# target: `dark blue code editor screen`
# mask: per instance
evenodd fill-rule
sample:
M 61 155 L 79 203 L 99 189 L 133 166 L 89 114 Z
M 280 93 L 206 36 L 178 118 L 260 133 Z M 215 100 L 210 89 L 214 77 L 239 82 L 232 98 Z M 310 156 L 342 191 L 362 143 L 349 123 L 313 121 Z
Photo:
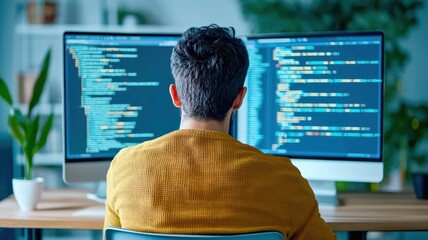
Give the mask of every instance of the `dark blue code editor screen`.
M 94 158 L 111 158 L 122 148 L 134 145 L 160 136 L 178 128 L 180 121 L 180 111 L 171 104 L 168 87 L 174 82 L 170 69 L 170 57 L 172 49 L 180 37 L 174 36 L 105 35 L 65 33 L 64 38 L 65 104 L 65 144 L 67 159 Z
M 246 43 L 250 60 L 250 65 L 246 81 L 248 90 L 245 103 L 238 112 L 237 135 L 238 139 L 267 153 L 292 157 L 332 159 L 365 159 L 369 161 L 380 161 L 382 146 L 383 52 L 383 37 L 380 32 L 366 35 L 341 35 L 247 39 Z

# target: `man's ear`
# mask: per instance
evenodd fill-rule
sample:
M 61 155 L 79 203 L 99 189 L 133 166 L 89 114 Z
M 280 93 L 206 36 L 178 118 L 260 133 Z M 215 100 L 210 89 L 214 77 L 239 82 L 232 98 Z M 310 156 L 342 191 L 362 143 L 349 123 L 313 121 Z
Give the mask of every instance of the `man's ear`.
M 239 109 L 241 106 L 243 102 L 243 100 L 246 94 L 247 90 L 247 89 L 248 88 L 244 87 L 242 88 L 241 88 L 232 106 L 232 109 L 235 110 Z
M 169 88 L 170 96 L 171 96 L 172 102 L 173 103 L 175 107 L 180 108 L 182 105 L 177 92 L 176 86 L 173 84 L 171 84 Z

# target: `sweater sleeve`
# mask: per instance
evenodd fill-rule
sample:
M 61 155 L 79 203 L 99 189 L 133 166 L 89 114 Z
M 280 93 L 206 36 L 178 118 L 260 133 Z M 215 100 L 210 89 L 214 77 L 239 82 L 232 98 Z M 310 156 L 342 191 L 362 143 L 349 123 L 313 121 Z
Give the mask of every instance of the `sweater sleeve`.
M 338 239 L 326 222 L 322 218 L 319 212 L 318 203 L 315 198 L 315 196 L 307 180 L 303 178 L 295 167 L 296 174 L 292 174 L 296 177 L 294 180 L 297 184 L 293 184 L 292 187 L 293 197 L 290 197 L 290 201 L 288 206 L 290 210 L 289 212 L 294 212 L 293 216 L 290 220 L 292 225 L 293 230 L 290 237 L 290 240 L 319 239 L 317 240 L 333 240 Z
M 104 229 L 107 227 L 121 227 L 121 225 L 118 213 L 115 211 L 113 198 L 114 199 L 113 191 L 114 187 L 114 166 L 115 160 L 113 160 L 107 173 L 106 181 L 107 189 L 106 209 L 106 213 L 104 223 Z
M 336 240 L 337 236 L 334 234 L 330 228 L 321 217 L 319 213 L 318 206 L 316 205 L 308 212 L 309 216 L 306 221 L 295 233 L 291 239 L 295 240 L 299 239 L 307 239 L 332 240 Z

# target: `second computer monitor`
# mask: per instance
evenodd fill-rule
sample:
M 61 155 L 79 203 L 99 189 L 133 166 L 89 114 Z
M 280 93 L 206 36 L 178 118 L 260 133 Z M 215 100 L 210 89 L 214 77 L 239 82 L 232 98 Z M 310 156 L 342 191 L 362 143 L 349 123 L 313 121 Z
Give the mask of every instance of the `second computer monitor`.
M 236 129 L 238 139 L 255 147 L 266 153 L 290 157 L 306 178 L 318 180 L 373 181 L 381 181 L 383 172 L 382 155 L 382 119 L 384 74 L 383 73 L 383 34 L 379 32 L 367 32 L 365 33 L 337 33 L 252 37 L 246 38 L 246 45 L 249 53 L 250 65 L 246 81 L 247 95 L 242 108 L 238 112 Z

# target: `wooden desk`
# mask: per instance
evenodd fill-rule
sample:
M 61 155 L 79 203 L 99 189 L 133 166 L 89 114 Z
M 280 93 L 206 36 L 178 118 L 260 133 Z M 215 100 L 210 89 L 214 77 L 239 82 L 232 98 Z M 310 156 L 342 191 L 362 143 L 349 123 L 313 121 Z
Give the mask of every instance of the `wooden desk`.
M 320 206 L 320 213 L 333 230 L 338 231 L 350 231 L 350 239 L 365 239 L 365 231 L 397 231 L 420 230 L 428 230 L 428 200 L 417 200 L 413 194 L 390 193 L 374 193 L 366 194 L 349 193 L 338 195 L 345 205 L 337 207 Z M 89 207 L 95 209 L 102 210 L 105 205 L 86 199 L 86 192 L 73 190 L 52 190 L 43 192 L 42 202 L 39 203 L 37 211 L 25 213 L 20 211 L 13 197 L 10 197 L 0 202 L 0 227 L 42 229 L 88 229 L 101 230 L 103 227 L 103 218 L 102 214 L 96 215 L 75 215 L 79 211 Z
M 0 227 L 21 228 L 50 229 L 97 229 L 101 230 L 103 227 L 104 216 L 100 215 L 91 216 L 91 215 L 84 216 L 75 214 L 80 210 L 91 207 L 95 208 L 104 209 L 104 205 L 88 199 L 86 197 L 87 192 L 74 190 L 49 190 L 42 193 L 42 200 L 37 206 L 37 210 L 30 212 L 21 212 L 13 196 L 7 198 L 0 203 Z
M 417 200 L 414 194 L 410 193 L 371 193 L 369 194 L 347 193 L 338 195 L 344 205 L 336 207 L 320 207 L 321 214 L 325 220 L 333 230 L 338 231 L 403 231 L 428 230 L 428 200 Z

